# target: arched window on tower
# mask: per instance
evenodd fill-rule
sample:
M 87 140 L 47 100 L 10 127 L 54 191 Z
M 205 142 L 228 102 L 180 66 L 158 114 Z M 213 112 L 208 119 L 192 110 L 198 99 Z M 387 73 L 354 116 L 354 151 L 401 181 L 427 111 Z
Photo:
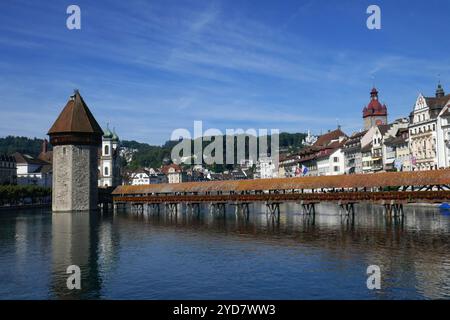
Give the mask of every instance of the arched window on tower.
M 104 153 L 105 155 L 109 155 L 109 146 L 107 145 L 105 145 L 104 149 Z
M 108 167 L 105 167 L 104 170 L 104 175 L 107 176 L 109 175 L 109 172 Z

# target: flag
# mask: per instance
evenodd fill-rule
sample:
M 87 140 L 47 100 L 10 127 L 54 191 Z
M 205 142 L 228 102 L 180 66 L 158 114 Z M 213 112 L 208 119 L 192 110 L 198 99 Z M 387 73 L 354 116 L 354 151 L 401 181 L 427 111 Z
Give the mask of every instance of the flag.
M 301 170 L 302 175 L 306 175 L 308 172 L 308 168 L 306 166 L 302 165 Z
M 301 174 L 301 170 L 299 166 L 297 166 L 295 172 L 295 176 L 300 176 Z

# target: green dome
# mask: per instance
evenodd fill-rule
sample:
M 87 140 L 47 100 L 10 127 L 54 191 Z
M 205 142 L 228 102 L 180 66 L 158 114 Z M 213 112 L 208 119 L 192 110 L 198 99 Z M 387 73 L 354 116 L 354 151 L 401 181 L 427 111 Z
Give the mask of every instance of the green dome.
M 111 138 L 113 137 L 113 133 L 110 131 L 108 123 L 107 126 L 105 130 L 104 129 L 104 133 L 103 138 Z
M 113 130 L 112 136 L 112 140 L 115 141 L 119 141 L 119 138 L 115 130 L 115 127 Z

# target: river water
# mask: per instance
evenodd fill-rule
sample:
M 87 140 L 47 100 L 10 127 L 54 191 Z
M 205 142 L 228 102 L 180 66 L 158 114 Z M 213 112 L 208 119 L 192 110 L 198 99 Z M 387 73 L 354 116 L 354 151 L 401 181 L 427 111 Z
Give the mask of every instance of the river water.
M 253 204 L 248 221 L 230 207 L 225 215 L 211 215 L 205 207 L 199 215 L 180 212 L 175 216 L 148 213 L 140 214 L 125 210 L 109 213 L 53 213 L 45 208 L 10 212 L 4 210 L 0 211 L 0 299 L 97 299 L 101 298 L 114 299 L 450 299 L 450 216 L 444 211 L 430 207 L 407 207 L 404 220 L 384 216 L 381 206 L 357 205 L 354 220 L 348 218 L 333 205 L 319 205 L 315 219 L 301 214 L 300 208 L 294 204 L 282 204 L 279 224 L 267 217 L 262 204 Z M 66 283 L 68 276 L 66 270 L 69 265 L 78 265 L 81 270 L 81 290 L 68 290 Z M 381 273 L 381 289 L 368 290 L 367 285 L 367 268 L 371 265 L 379 265 Z

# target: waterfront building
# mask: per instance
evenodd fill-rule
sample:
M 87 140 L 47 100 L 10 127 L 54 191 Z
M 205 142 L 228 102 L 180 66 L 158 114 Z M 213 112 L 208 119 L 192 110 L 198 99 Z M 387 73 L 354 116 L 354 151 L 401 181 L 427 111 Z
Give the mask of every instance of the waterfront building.
M 408 128 L 399 128 L 395 136 L 388 137 L 384 143 L 386 152 L 385 171 L 411 171 L 411 165 L 409 147 L 409 132 Z
M 274 178 L 278 177 L 278 167 L 276 163 L 272 157 L 260 157 L 257 162 L 256 167 L 255 178 L 267 179 L 268 178 Z
M 372 141 L 366 145 L 361 147 L 362 165 L 362 173 L 371 173 L 373 169 L 372 149 Z
M 367 129 L 366 131 L 357 132 L 351 135 L 348 140 L 344 144 L 342 150 L 344 154 L 345 163 L 344 172 L 348 174 L 358 174 L 363 172 L 362 161 L 362 154 L 361 150 L 362 146 L 361 141 L 363 137 L 367 132 Z
M 187 180 L 187 176 L 185 171 L 184 173 L 182 169 L 179 165 L 175 164 L 170 164 L 168 165 L 164 165 L 161 169 L 162 172 L 166 175 L 168 183 L 177 183 L 186 182 Z
M 306 175 L 310 176 L 325 175 L 333 175 L 338 173 L 336 172 L 344 172 L 345 160 L 344 162 L 343 154 L 341 149 L 348 136 L 338 127 L 336 130 L 330 131 L 325 134 L 319 136 L 316 141 L 312 146 L 302 149 L 299 153 L 298 166 L 304 166 L 307 170 Z M 319 164 L 320 162 L 321 170 L 319 174 Z M 330 156 L 332 157 L 330 161 Z
M 345 143 L 345 139 L 335 141 L 330 144 L 326 147 L 321 149 L 316 155 L 317 167 L 317 173 L 319 176 L 326 175 L 339 175 L 345 173 L 345 158 L 343 150 L 343 146 Z
M 141 168 L 132 172 L 130 176 L 130 184 L 133 185 L 141 185 L 152 184 L 165 183 L 168 181 L 166 175 L 161 172 L 161 171 L 153 169 L 154 168 L 144 169 L 146 168 Z
M 299 166 L 300 155 L 298 154 L 294 154 L 292 155 L 281 155 L 280 157 L 278 173 L 278 177 L 293 177 L 297 175 L 297 169 Z
M 397 160 L 397 143 L 405 143 L 400 136 L 398 140 L 394 140 L 398 137 L 400 131 L 408 130 L 409 123 L 408 119 L 404 118 L 395 120 L 393 123 L 389 123 L 389 127 L 383 136 L 383 151 L 382 149 L 383 157 L 383 170 L 390 171 L 394 170 L 395 161 L 397 161 L 397 166 L 400 160 L 400 159 Z
M 439 114 L 437 118 L 437 133 L 436 131 L 437 139 L 436 143 L 437 149 L 437 154 L 438 168 L 446 168 L 450 167 L 450 99 L 446 104 L 446 105 Z
M 53 211 L 79 211 L 92 210 L 97 208 L 98 196 L 98 150 L 102 143 L 102 139 L 103 131 L 97 122 L 78 91 L 77 89 L 70 98 L 62 111 L 48 132 L 53 149 L 53 180 L 52 207 Z
M 384 139 L 385 135 L 389 128 L 389 125 L 379 125 L 374 128 L 374 133 L 372 139 L 372 168 L 371 172 L 375 172 L 382 171 L 384 168 L 385 159 L 384 146 Z
M 16 173 L 16 178 L 17 184 L 22 185 L 33 185 L 45 187 L 52 187 L 52 164 L 34 157 L 30 155 L 17 152 L 13 154 L 15 159 L 17 172 Z
M 131 173 L 130 178 L 130 184 L 133 185 L 145 185 L 150 184 L 150 175 L 148 171 L 144 169 L 139 169 Z
M 5 154 L 1 154 L 0 157 L 0 185 L 3 185 L 8 184 L 8 185 L 17 183 L 17 176 L 16 161 L 14 156 L 10 156 Z
M 370 101 L 368 105 L 363 108 L 363 114 L 364 130 L 368 130 L 372 127 L 380 125 L 385 125 L 388 123 L 388 119 L 387 106 L 379 102 L 378 93 L 377 89 L 373 88 L 370 93 Z
M 435 97 L 426 97 L 421 93 L 416 100 L 413 110 L 410 114 L 409 137 L 409 146 L 412 158 L 412 170 L 430 170 L 438 168 L 437 143 L 437 119 L 442 110 L 450 100 L 450 95 L 446 95 L 440 83 L 439 82 L 436 92 Z
M 121 170 L 120 152 L 119 148 L 120 142 L 119 138 L 114 129 L 113 131 L 110 131 L 108 124 L 102 137 L 102 147 L 99 153 L 99 170 L 98 187 L 114 187 L 119 185 L 123 182 L 121 180 L 122 175 Z

